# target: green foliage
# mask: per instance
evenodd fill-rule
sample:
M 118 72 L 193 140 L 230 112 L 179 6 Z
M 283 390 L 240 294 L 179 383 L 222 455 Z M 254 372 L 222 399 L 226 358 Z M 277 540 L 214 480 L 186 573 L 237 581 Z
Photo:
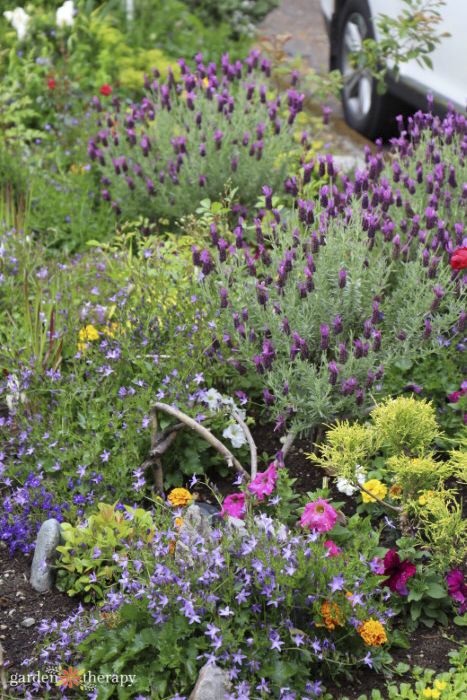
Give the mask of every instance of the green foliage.
M 459 378 L 465 374 L 464 343 L 458 343 L 455 336 L 448 340 L 440 337 L 439 342 L 443 344 L 443 353 L 423 353 L 413 361 L 405 361 L 405 365 L 390 366 L 385 372 L 382 388 L 383 393 L 394 398 L 404 392 L 415 391 L 414 398 L 421 397 L 427 397 L 436 409 L 437 420 L 443 434 L 436 439 L 437 444 L 447 449 L 451 444 L 448 439 L 457 439 L 465 423 L 463 410 L 460 403 L 447 403 L 447 396 L 459 390 Z
M 442 13 L 438 10 L 446 4 L 444 0 L 403 0 L 406 6 L 396 18 L 383 14 L 378 14 L 376 18 L 376 25 L 379 41 L 371 39 L 365 39 L 360 50 L 354 54 L 355 67 L 359 70 L 368 69 L 376 78 L 379 92 L 384 93 L 387 88 L 386 79 L 389 70 L 397 79 L 400 69 L 400 65 L 415 60 L 419 66 L 432 68 L 432 63 L 429 54 L 433 52 L 443 39 L 449 37 L 448 33 L 439 34 L 437 30 L 442 18 Z
M 129 572 L 134 572 L 134 559 L 128 556 L 128 547 L 137 546 L 140 558 L 148 558 L 147 547 L 154 537 L 154 522 L 151 513 L 141 508 L 124 507 L 126 513 L 116 509 L 116 503 L 112 506 L 101 502 L 98 506 L 98 513 L 91 514 L 87 520 L 74 526 L 66 522 L 61 524 L 61 531 L 66 543 L 56 548 L 61 555 L 57 564 L 57 587 L 71 596 L 82 594 L 85 602 L 102 600 L 105 592 L 121 577 L 121 562 L 126 561 L 128 565 L 125 569 Z
M 382 450 L 382 456 L 376 458 L 378 465 L 378 472 L 371 472 L 371 478 L 383 479 L 393 485 L 389 493 L 390 498 L 396 506 L 386 499 L 387 507 L 399 513 L 399 528 L 405 531 L 410 523 L 419 546 L 431 553 L 432 561 L 443 571 L 448 571 L 449 567 L 462 562 L 467 552 L 467 527 L 462 518 L 462 507 L 459 501 L 459 494 L 454 490 L 446 490 L 445 484 L 454 474 L 462 475 L 465 458 L 464 450 L 454 451 L 450 459 L 442 461 L 435 459 L 435 454 L 429 451 L 439 434 L 432 405 L 428 402 L 405 397 L 387 399 L 373 409 L 370 420 L 364 425 L 357 423 L 339 422 L 329 430 L 319 456 L 310 455 L 311 459 L 339 479 L 345 479 L 359 493 L 356 468 L 361 464 L 365 472 L 371 470 L 372 460 Z M 377 517 L 381 512 L 379 504 L 373 508 Z
M 390 454 L 400 454 L 403 450 L 407 455 L 422 456 L 431 447 L 439 434 L 439 430 L 432 404 L 426 400 L 418 401 L 412 397 L 400 397 L 396 400 L 387 399 L 376 406 L 372 412 L 371 417 L 374 428 L 374 433 L 377 439 L 377 447 L 383 447 Z

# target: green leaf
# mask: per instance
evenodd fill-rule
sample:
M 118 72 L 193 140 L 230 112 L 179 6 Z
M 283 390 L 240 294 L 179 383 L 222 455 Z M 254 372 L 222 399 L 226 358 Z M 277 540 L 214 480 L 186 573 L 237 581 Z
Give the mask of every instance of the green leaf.
M 453 618 L 453 622 L 457 625 L 459 626 L 463 626 L 467 627 L 467 613 L 462 616 L 456 616 Z
M 411 369 L 414 363 L 410 360 L 401 358 L 403 359 L 397 360 L 399 361 L 394 362 L 394 366 L 399 369 L 406 371 Z
M 406 635 L 400 629 L 395 629 L 391 636 L 392 643 L 396 646 L 403 649 L 410 649 L 410 643 Z
M 444 598 L 446 595 L 446 591 L 440 584 L 436 583 L 430 583 L 426 591 L 427 595 L 432 598 L 437 599 Z
M 411 668 L 409 664 L 403 662 L 399 662 L 395 667 L 394 670 L 399 674 L 404 674 L 411 670 L 409 669 Z M 411 646 L 407 647 L 410 648 L 410 647 Z

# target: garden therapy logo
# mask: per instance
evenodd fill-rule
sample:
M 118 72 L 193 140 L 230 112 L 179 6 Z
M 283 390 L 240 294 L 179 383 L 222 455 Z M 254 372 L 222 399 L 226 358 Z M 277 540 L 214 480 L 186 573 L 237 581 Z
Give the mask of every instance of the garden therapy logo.
M 76 686 L 82 689 L 84 688 L 83 683 L 83 678 L 85 673 L 85 669 L 74 669 L 71 666 L 67 668 L 59 668 L 60 673 L 57 677 L 57 685 L 63 688 L 72 688 Z

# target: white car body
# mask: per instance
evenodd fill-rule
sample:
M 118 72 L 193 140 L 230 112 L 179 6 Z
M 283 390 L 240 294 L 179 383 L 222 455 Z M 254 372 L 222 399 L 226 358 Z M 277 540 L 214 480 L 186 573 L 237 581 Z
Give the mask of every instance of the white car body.
M 405 99 L 420 107 L 421 97 L 426 106 L 426 94 L 431 93 L 437 103 L 446 106 L 450 103 L 459 110 L 465 110 L 467 95 L 467 0 L 445 0 L 445 4 L 438 8 L 442 19 L 436 30 L 437 35 L 448 31 L 450 36 L 441 40 L 429 56 L 433 64 L 433 70 L 418 65 L 415 60 L 400 65 L 397 90 Z M 402 0 L 367 0 L 376 36 L 378 40 L 378 28 L 375 19 L 380 13 L 395 18 L 409 8 Z M 328 27 L 332 25 L 333 19 L 346 2 L 342 0 L 320 0 L 321 8 Z

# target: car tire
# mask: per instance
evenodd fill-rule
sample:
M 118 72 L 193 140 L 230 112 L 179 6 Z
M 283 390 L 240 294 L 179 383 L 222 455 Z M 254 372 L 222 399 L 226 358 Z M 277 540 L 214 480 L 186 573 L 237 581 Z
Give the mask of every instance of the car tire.
M 342 102 L 345 120 L 349 126 L 369 139 L 387 136 L 394 127 L 394 101 L 388 93 L 381 95 L 377 92 L 376 81 L 366 69 L 357 70 L 350 67 L 349 57 L 351 52 L 357 50 L 367 38 L 375 38 L 368 5 L 366 0 L 347 0 L 340 14 L 338 21 L 336 43 L 336 59 L 337 67 L 343 76 L 344 86 L 341 92 Z

